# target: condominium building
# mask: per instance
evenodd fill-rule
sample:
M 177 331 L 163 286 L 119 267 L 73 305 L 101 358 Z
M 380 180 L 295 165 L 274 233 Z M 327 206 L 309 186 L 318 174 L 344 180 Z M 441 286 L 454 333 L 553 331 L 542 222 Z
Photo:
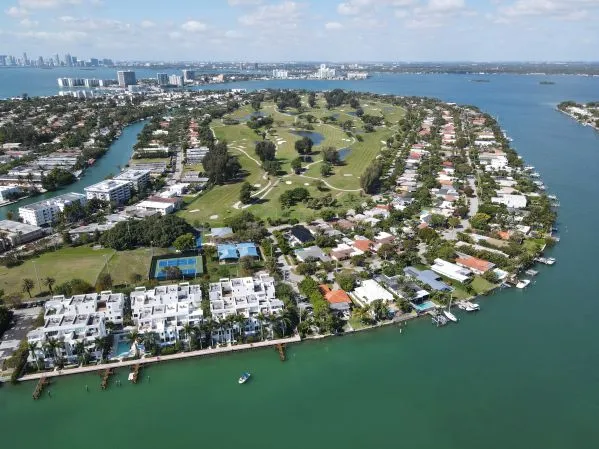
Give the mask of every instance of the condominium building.
M 6 186 L 0 186 L 0 201 L 9 201 L 21 192 L 21 188 L 19 186 L 13 185 L 10 185 Z
M 60 195 L 46 200 L 19 207 L 19 215 L 25 223 L 36 226 L 51 225 L 57 218 L 59 213 L 63 211 L 66 206 L 77 202 L 83 205 L 87 202 L 85 195 L 71 192 L 66 194 Z
M 117 204 L 122 204 L 129 200 L 131 196 L 131 183 L 130 181 L 115 179 L 109 179 L 85 188 L 86 195 L 87 199 L 97 198 L 106 201 L 113 202 Z
M 196 164 L 201 163 L 209 151 L 208 147 L 203 146 L 196 148 L 188 148 L 186 151 L 186 162 L 189 164 Z
M 224 278 L 215 283 L 211 283 L 209 287 L 210 310 L 214 319 L 221 320 L 232 315 L 242 315 L 247 319 L 244 330 L 245 334 L 255 334 L 260 331 L 261 323 L 258 318 L 260 314 L 267 316 L 280 313 L 283 309 L 284 303 L 275 297 L 275 281 L 273 277 L 264 274 L 254 278 L 249 277 L 230 279 Z M 220 341 L 229 341 L 233 339 L 232 333 L 235 326 L 233 328 L 221 329 L 213 332 L 213 339 Z
M 122 172 L 113 179 L 118 180 L 122 180 L 130 182 L 133 187 L 138 191 L 142 190 L 148 184 L 150 180 L 150 170 L 138 170 L 130 168 Z
M 10 220 L 0 220 L 0 250 L 18 246 L 19 245 L 38 239 L 44 236 L 44 232 L 43 229 L 37 226 Z
M 135 85 L 136 83 L 136 75 L 134 71 L 117 71 L 117 76 L 118 82 L 120 87 L 125 88 L 129 86 L 130 85 Z
M 171 85 L 180 87 L 184 85 L 184 80 L 183 76 L 174 74 L 173 74 L 169 76 L 169 84 Z
M 202 299 L 202 293 L 200 285 L 191 285 L 187 282 L 176 285 L 159 286 L 149 290 L 144 287 L 138 287 L 130 295 L 132 314 L 132 318 L 140 333 L 153 332 L 158 335 L 162 344 L 174 343 L 182 337 L 184 325 L 188 324 L 194 326 L 202 322 L 203 314 L 201 305 Z
M 62 296 L 55 296 L 44 304 L 44 325 L 27 333 L 28 342 L 36 345 L 35 358 L 29 353 L 29 363 L 37 363 L 42 360 L 45 367 L 53 366 L 57 358 L 62 358 L 68 363 L 75 363 L 79 355 L 77 347 L 81 344 L 92 358 L 99 358 L 101 354 L 99 349 L 96 345 L 97 340 L 108 335 L 105 323 L 121 324 L 123 319 L 124 294 L 114 294 L 110 291 L 103 291 L 99 293 L 76 295 L 70 298 Z
M 287 70 L 279 69 L 273 69 L 272 74 L 272 78 L 279 79 L 287 79 L 288 77 L 288 72 Z
M 184 82 L 193 82 L 195 79 L 195 71 L 193 70 L 185 69 L 182 71 L 183 75 Z
M 159 86 L 167 86 L 169 83 L 169 78 L 168 74 L 164 73 L 158 73 L 157 76 L 157 81 Z

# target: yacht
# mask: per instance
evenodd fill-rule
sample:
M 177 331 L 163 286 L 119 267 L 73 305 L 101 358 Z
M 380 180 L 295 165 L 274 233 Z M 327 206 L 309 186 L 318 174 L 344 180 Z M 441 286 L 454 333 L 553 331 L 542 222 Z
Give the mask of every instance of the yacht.
M 457 317 L 448 310 L 444 310 L 443 313 L 447 319 L 448 319 L 453 322 L 458 322 L 458 321 Z
M 519 281 L 516 285 L 517 288 L 522 289 L 526 288 L 530 283 L 531 281 L 527 279 L 522 279 L 524 280 Z
M 465 306 L 465 310 L 468 312 L 472 312 L 481 310 L 479 304 L 470 302 L 465 302 L 464 304 Z

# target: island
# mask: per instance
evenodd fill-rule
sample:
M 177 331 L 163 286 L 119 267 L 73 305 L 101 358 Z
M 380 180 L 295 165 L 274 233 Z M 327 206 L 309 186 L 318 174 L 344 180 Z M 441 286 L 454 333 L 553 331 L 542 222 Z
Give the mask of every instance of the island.
M 557 109 L 573 118 L 577 121 L 585 126 L 589 126 L 599 130 L 599 102 L 591 102 L 584 104 L 580 104 L 573 101 L 564 101 L 557 106 Z
M 43 307 L 37 322 L 4 365 L 13 380 L 39 379 L 41 389 L 47 377 L 100 370 L 130 366 L 134 378 L 143 364 L 274 345 L 284 360 L 284 344 L 427 317 L 438 327 L 458 320 L 451 307 L 474 313 L 482 306 L 473 300 L 498 288 L 525 288 L 536 274 L 534 263 L 556 263 L 542 253 L 559 239 L 554 226 L 559 201 L 547 192 L 539 174 L 516 153 L 496 119 L 474 106 L 461 106 L 432 99 L 344 91 L 264 90 L 236 91 L 130 93 L 127 109 L 138 116 L 153 110 L 138 137 L 131 160 L 123 171 L 83 190 L 19 208 L 20 221 L 0 221 L 6 244 L 0 260 L 0 283 L 7 304 L 16 307 L 38 301 Z

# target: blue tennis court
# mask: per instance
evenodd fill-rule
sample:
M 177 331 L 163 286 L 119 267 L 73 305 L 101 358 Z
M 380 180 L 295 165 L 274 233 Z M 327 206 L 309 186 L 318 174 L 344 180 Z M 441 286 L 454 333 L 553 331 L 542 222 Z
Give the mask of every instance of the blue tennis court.
M 194 257 L 176 257 L 165 259 L 157 260 L 154 277 L 158 279 L 167 279 L 167 272 L 170 267 L 178 267 L 182 275 L 188 277 L 203 273 L 203 266 L 202 259 L 199 255 Z

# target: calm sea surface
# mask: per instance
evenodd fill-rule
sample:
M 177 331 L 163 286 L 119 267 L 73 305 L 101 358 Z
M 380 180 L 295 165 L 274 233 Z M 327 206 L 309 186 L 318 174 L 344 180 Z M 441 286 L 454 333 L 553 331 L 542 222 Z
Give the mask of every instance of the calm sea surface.
M 292 87 L 314 89 L 344 88 L 376 92 L 437 97 L 443 100 L 476 105 L 497 117 L 513 140 L 514 147 L 541 173 L 545 182 L 561 201 L 559 223 L 561 242 L 550 254 L 559 260 L 554 267 L 541 267 L 535 284 L 526 291 L 507 290 L 482 300 L 480 314 L 463 316 L 459 324 L 436 330 L 427 320 L 411 322 L 403 333 L 393 328 L 291 346 L 287 363 L 281 363 L 273 350 L 163 364 L 145 369 L 141 384 L 128 385 L 125 371 L 117 373 L 123 386 L 100 392 L 98 375 L 86 375 L 57 380 L 51 388 L 53 398 L 31 399 L 34 383 L 0 388 L 0 423 L 2 447 L 61 448 L 75 445 L 93 449 L 114 445 L 125 448 L 206 447 L 243 448 L 469 448 L 597 448 L 599 444 L 599 345 L 596 261 L 599 248 L 595 231 L 599 218 L 596 195 L 599 190 L 599 134 L 554 111 L 560 100 L 599 100 L 599 78 L 570 77 L 492 76 L 489 83 L 473 83 L 467 75 L 381 75 L 362 82 L 250 82 L 222 87 Z M 16 71 L 0 70 L 0 97 L 23 93 L 51 94 L 56 71 L 28 71 L 26 80 Z M 237 378 L 242 370 L 251 370 L 254 376 L 246 386 L 237 386 Z M 110 167 L 97 166 L 99 180 L 123 162 L 117 158 Z M 552 79 L 556 85 L 539 85 L 542 79 Z

